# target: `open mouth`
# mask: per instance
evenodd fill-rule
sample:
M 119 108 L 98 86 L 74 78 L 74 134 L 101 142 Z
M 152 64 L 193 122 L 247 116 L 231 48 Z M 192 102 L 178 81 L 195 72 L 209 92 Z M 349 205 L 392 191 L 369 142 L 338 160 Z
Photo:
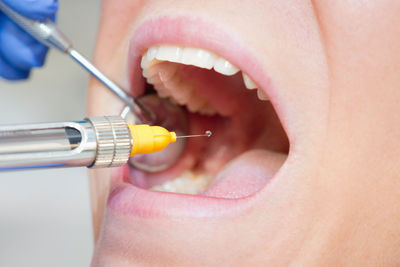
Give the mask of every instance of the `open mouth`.
M 189 120 L 189 134 L 201 133 L 209 129 L 214 133 L 211 139 L 189 139 L 186 150 L 176 164 L 167 170 L 159 173 L 146 173 L 130 167 L 129 182 L 144 189 L 225 198 L 239 198 L 248 196 L 262 188 L 276 172 L 286 159 L 289 147 L 288 140 L 286 135 L 264 89 L 259 86 L 246 74 L 228 60 L 206 49 L 166 44 L 150 46 L 141 57 L 142 76 L 147 80 L 147 92 L 154 90 L 160 98 L 167 98 L 174 103 L 184 106 Z
M 212 33 L 215 38 L 197 38 L 193 27 L 210 28 L 198 21 L 178 20 L 166 22 L 167 17 L 146 23 L 136 34 L 131 42 L 130 61 L 131 91 L 135 97 L 156 92 L 160 98 L 167 98 L 177 105 L 183 106 L 189 121 L 189 134 L 196 134 L 211 130 L 214 135 L 210 138 L 188 140 L 187 146 L 178 161 L 167 170 L 156 173 L 145 172 L 128 165 L 123 168 L 123 182 L 131 185 L 115 190 L 110 197 L 110 201 L 126 210 L 146 209 L 142 206 L 125 203 L 137 201 L 151 201 L 154 209 L 157 203 L 165 207 L 169 201 L 175 207 L 185 199 L 187 207 L 192 209 L 190 194 L 195 196 L 195 203 L 202 199 L 243 199 L 256 193 L 268 184 L 287 159 L 290 145 L 288 136 L 271 102 L 274 96 L 270 79 L 261 71 L 253 56 L 249 57 L 247 52 L 231 38 L 231 47 L 227 47 L 217 38 L 230 39 L 227 35 L 221 32 Z M 132 191 L 123 196 L 119 191 Z M 211 208 L 216 208 L 213 203 L 209 202 Z M 162 26 L 167 24 L 175 27 Z

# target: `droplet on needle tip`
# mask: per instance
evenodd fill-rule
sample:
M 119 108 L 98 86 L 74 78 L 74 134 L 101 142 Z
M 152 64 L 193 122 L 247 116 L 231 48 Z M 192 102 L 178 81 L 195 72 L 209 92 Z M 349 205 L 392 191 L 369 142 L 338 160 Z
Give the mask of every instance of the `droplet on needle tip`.
M 175 138 L 184 138 L 199 137 L 211 137 L 212 133 L 211 131 L 207 130 L 204 134 L 194 135 L 178 136 Z

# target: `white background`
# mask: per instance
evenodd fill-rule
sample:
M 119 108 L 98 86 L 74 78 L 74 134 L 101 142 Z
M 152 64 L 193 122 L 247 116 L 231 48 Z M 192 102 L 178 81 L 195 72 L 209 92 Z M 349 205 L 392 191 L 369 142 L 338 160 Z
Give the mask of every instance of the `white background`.
M 93 249 L 89 191 L 87 172 L 85 168 L 46 170 L 0 173 L 0 266 L 89 266 Z M 0 80 L 0 124 L 14 123 L 79 120 L 85 117 L 86 93 L 88 75 L 67 57 L 54 50 L 49 53 L 45 67 L 34 71 L 28 81 L 20 83 L 9 83 Z M 95 41 L 100 5 L 100 0 L 61 0 L 58 18 L 58 25 L 73 42 L 78 51 L 91 58 Z

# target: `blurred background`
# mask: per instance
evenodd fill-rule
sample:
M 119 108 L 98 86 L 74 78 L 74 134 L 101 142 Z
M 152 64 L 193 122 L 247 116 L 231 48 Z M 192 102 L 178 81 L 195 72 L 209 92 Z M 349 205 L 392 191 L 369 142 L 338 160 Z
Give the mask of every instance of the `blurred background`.
M 91 222 L 89 188 L 86 168 L 71 168 L 73 169 L 41 170 L 0 173 L 0 266 L 89 266 L 93 248 L 93 239 Z M 49 54 L 44 68 L 33 71 L 29 80 L 25 82 L 11 83 L 0 80 L 0 124 L 76 120 L 80 120 L 85 117 L 86 95 L 88 75 L 67 57 L 52 49 Z M 61 0 L 58 18 L 58 25 L 73 42 L 78 51 L 91 58 L 93 51 L 100 8 L 100 0 Z

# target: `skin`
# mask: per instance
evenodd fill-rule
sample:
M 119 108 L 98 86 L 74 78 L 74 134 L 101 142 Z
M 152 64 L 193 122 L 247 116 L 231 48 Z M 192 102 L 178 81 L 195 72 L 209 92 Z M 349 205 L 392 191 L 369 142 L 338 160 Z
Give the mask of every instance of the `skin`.
M 158 14 L 168 15 L 187 14 L 214 19 L 234 32 L 259 58 L 279 92 L 277 101 L 283 101 L 298 113 L 295 123 L 291 144 L 298 157 L 290 176 L 275 182 L 276 186 L 253 202 L 251 208 L 226 216 L 198 219 L 191 218 L 148 221 L 131 215 L 119 216 L 111 209 L 104 210 L 109 189 L 110 171 L 98 170 L 91 173 L 92 202 L 96 245 L 93 266 L 167 265 L 190 266 L 238 265 L 295 266 L 394 266 L 400 264 L 400 203 L 399 155 L 400 119 L 399 113 L 400 89 L 400 1 L 386 0 L 356 1 L 185 1 L 181 0 L 159 1 L 104 0 L 95 57 L 96 64 L 114 79 L 126 86 L 128 43 L 133 31 L 145 19 Z M 115 114 L 121 107 L 119 101 L 93 80 L 89 88 L 89 114 L 95 115 Z

